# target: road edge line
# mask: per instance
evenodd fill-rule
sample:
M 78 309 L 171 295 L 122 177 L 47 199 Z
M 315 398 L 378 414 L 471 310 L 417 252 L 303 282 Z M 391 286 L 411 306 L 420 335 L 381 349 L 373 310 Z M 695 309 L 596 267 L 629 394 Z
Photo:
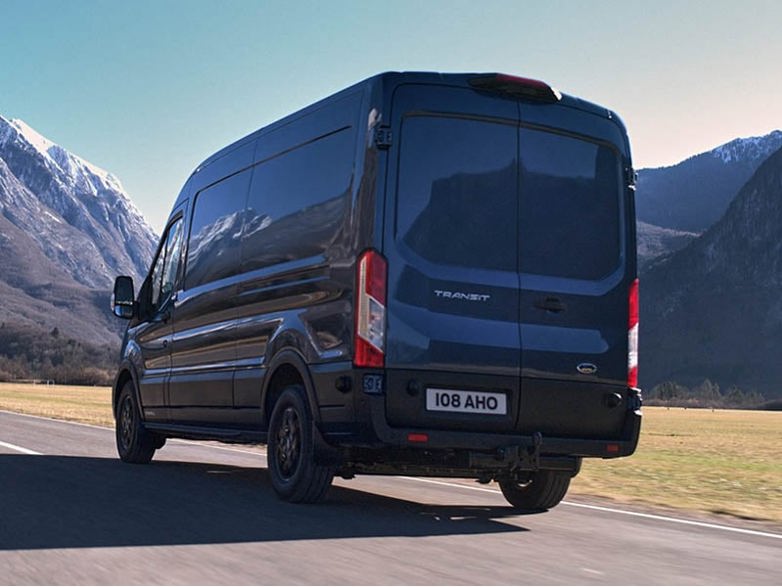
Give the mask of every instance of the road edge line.
M 568 501 L 562 501 L 561 505 L 637 517 L 659 521 L 693 526 L 763 537 L 782 539 L 782 534 L 773 533 L 694 520 L 633 511 Z M 399 478 L 415 481 L 483 492 L 502 494 L 498 490 L 430 479 L 404 476 Z
M 4 447 L 24 454 L 31 455 L 42 456 L 43 453 L 40 453 L 23 447 L 6 442 L 0 441 L 0 447 Z

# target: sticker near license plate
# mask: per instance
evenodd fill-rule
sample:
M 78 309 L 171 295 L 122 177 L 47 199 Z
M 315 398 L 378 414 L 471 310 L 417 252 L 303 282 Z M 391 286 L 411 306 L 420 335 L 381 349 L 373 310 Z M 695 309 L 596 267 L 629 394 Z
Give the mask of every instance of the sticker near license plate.
M 437 411 L 467 413 L 505 415 L 507 413 L 506 394 L 474 391 L 427 388 L 426 409 L 430 411 Z

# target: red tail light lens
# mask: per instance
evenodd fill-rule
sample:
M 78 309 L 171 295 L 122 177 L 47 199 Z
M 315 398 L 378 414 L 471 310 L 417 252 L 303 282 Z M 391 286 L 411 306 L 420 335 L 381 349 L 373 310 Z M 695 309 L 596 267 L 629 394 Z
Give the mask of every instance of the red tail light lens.
M 630 286 L 629 295 L 628 346 L 628 387 L 633 388 L 638 388 L 638 342 L 639 320 L 639 280 L 635 279 Z
M 504 93 L 517 96 L 523 98 L 530 98 L 536 100 L 547 102 L 558 102 L 563 98 L 559 91 L 542 81 L 538 80 L 503 74 L 490 74 L 492 75 L 478 76 L 469 80 L 469 84 L 476 88 Z
M 373 250 L 367 250 L 359 258 L 357 264 L 356 295 L 355 306 L 354 363 L 357 367 L 374 368 L 384 367 L 385 336 L 385 325 L 387 266 L 386 260 L 377 252 Z

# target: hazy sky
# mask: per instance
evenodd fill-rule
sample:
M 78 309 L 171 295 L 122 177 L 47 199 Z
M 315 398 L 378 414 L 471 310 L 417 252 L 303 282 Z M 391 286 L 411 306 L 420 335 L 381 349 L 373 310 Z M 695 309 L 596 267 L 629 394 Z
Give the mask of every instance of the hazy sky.
M 194 166 L 220 147 L 280 117 L 359 80 L 384 70 L 498 71 L 542 79 L 566 92 L 603 104 L 620 113 L 628 127 L 637 168 L 671 164 L 740 136 L 760 135 L 782 127 L 782 1 L 533 1 L 337 1 L 297 2 L 160 0 L 147 2 L 0 0 L 0 115 L 21 119 L 55 142 L 117 175 L 150 223 L 159 231 L 176 195 Z

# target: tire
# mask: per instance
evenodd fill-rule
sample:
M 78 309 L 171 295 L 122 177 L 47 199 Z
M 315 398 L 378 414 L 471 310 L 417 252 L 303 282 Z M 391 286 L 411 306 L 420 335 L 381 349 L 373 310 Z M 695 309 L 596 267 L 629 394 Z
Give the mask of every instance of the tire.
M 315 503 L 323 499 L 333 479 L 335 471 L 333 467 L 316 464 L 314 454 L 313 422 L 306 402 L 304 388 L 298 384 L 285 388 L 275 404 L 271 415 L 268 438 L 268 467 L 273 487 L 280 498 L 291 503 Z
M 145 464 L 150 462 L 157 447 L 162 446 L 161 437 L 149 432 L 144 428 L 141 418 L 141 413 L 136 398 L 133 383 L 128 381 L 121 390 L 118 402 L 115 426 L 116 444 L 119 456 L 123 462 L 137 464 Z
M 535 512 L 547 510 L 559 504 L 566 494 L 569 487 L 571 476 L 568 472 L 545 470 L 539 470 L 531 474 L 529 481 L 523 482 L 509 478 L 499 480 L 499 486 L 504 496 L 511 505 L 520 510 Z

